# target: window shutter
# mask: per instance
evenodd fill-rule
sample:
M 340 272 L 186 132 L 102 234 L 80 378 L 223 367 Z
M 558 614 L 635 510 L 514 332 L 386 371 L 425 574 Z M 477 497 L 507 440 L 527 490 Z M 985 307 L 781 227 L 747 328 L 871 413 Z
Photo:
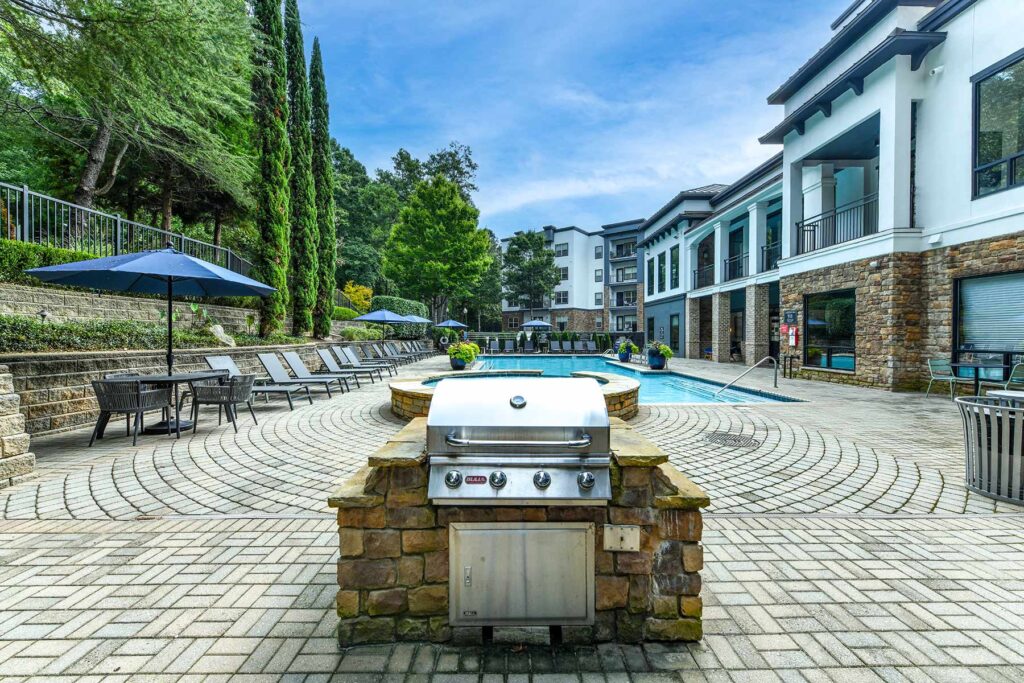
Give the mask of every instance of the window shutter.
M 977 350 L 1006 351 L 1024 351 L 1024 272 L 1004 275 L 967 279 L 960 281 L 960 323 L 961 327 L 960 344 L 971 344 Z

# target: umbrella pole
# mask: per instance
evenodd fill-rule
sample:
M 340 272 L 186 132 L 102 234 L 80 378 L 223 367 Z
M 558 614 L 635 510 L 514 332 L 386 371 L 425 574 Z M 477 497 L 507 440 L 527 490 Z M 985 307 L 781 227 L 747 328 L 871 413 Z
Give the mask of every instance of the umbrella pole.
M 167 300 L 167 353 L 166 357 L 168 370 L 168 375 L 173 374 L 173 365 L 174 359 L 172 347 L 173 343 L 173 279 L 168 277 Z

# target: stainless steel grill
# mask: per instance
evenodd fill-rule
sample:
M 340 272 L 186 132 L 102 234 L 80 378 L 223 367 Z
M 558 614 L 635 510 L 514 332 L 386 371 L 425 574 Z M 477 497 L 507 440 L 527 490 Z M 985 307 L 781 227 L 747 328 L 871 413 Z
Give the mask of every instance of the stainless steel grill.
M 427 422 L 427 445 L 430 468 L 428 494 L 436 505 L 604 505 L 610 498 L 610 430 L 606 405 L 597 381 L 589 378 L 509 378 L 461 379 L 440 382 L 435 389 Z

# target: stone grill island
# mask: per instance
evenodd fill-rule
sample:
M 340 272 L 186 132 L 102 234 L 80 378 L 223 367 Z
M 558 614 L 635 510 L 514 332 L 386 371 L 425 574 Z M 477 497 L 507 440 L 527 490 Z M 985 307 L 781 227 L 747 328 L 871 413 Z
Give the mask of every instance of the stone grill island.
M 329 505 L 337 510 L 340 556 L 337 567 L 338 638 L 341 645 L 394 641 L 477 642 L 490 638 L 493 626 L 548 625 L 552 641 L 586 642 L 698 641 L 701 637 L 702 508 L 710 504 L 707 495 L 668 462 L 665 453 L 618 418 L 608 418 L 599 392 L 595 390 L 607 432 L 606 471 L 597 471 L 598 481 L 610 482 L 609 500 L 525 502 L 478 499 L 466 504 L 436 504 L 428 493 L 437 435 L 432 433 L 428 458 L 428 418 L 415 418 L 368 458 L 368 464 L 347 478 L 329 498 Z M 529 592 L 544 611 L 544 594 L 562 596 L 537 577 L 571 580 L 565 589 L 587 602 L 572 618 L 488 623 L 486 608 L 477 619 L 476 603 L 530 604 Z M 530 551 L 533 535 L 543 531 L 576 532 L 573 542 Z M 472 555 L 469 530 L 497 534 L 486 547 L 494 556 Z M 526 544 L 528 559 L 499 568 L 514 557 L 507 548 L 518 540 Z M 515 489 L 516 465 L 506 466 L 509 496 Z M 577 474 L 551 469 L 553 480 L 571 474 L 574 488 Z M 485 595 L 496 576 L 502 582 L 494 596 Z M 447 443 L 461 445 L 451 432 Z M 471 487 L 488 493 L 494 486 Z M 478 594 L 467 599 L 471 584 Z

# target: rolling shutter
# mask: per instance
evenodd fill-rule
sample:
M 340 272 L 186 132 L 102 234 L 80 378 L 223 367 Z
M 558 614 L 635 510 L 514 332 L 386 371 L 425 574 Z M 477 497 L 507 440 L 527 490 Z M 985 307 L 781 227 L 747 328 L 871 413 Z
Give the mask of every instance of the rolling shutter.
M 1024 351 L 1024 272 L 1003 275 L 965 279 L 960 282 L 960 345 L 971 344 L 978 350 L 1005 351 Z

